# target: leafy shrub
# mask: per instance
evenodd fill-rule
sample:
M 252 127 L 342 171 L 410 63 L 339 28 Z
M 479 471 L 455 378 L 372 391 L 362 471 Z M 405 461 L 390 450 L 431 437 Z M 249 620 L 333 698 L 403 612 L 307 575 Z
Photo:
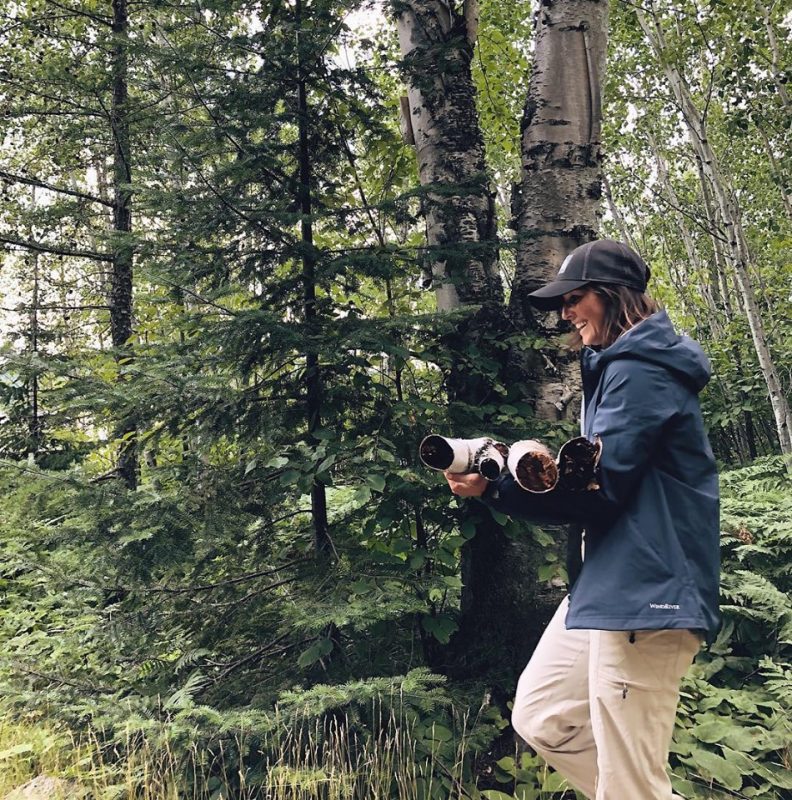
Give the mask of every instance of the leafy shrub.
M 701 653 L 682 688 L 681 708 L 671 749 L 675 788 L 689 798 L 757 797 L 766 800 L 784 800 L 792 795 L 792 561 L 792 494 L 782 457 L 762 458 L 748 467 L 722 474 L 722 543 L 723 569 L 721 603 L 725 623 L 712 647 Z

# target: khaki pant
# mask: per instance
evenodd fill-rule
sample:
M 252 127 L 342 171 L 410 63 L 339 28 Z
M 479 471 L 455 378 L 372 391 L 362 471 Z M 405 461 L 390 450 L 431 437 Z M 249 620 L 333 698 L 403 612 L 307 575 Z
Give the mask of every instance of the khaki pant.
M 701 646 L 698 634 L 682 629 L 635 631 L 567 630 L 564 625 L 569 601 L 565 599 L 557 610 L 518 683 L 511 723 L 520 736 L 579 791 L 596 800 L 671 800 L 679 796 L 673 795 L 666 768 L 679 694 L 679 684 Z

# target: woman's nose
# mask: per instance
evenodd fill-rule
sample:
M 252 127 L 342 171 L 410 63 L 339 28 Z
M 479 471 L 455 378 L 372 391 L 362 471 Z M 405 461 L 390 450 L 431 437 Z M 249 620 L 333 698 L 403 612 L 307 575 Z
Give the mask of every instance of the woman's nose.
M 562 303 L 560 314 L 562 319 L 566 321 L 569 320 L 570 308 L 564 303 Z

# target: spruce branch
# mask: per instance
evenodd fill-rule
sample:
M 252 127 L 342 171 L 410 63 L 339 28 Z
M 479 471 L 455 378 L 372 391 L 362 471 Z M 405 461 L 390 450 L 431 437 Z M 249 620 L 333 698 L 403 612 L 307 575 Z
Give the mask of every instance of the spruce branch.
M 86 200 L 93 203 L 98 203 L 109 207 L 113 206 L 112 202 L 103 199 L 95 195 L 76 190 L 67 189 L 55 185 L 32 176 L 19 175 L 0 168 L 0 179 L 14 183 L 20 183 L 44 189 L 58 193 Z
M 0 243 L 4 243 L 16 247 L 37 252 L 76 257 L 105 262 L 112 262 L 114 258 L 110 255 L 93 251 L 73 250 L 65 247 L 5 236 L 0 233 Z

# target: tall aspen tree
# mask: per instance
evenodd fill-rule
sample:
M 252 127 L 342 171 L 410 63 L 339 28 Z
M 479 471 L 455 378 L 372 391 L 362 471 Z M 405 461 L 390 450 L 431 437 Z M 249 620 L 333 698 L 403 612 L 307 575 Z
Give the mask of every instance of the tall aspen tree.
M 673 97 L 682 114 L 692 148 L 701 166 L 701 172 L 708 184 L 724 226 L 728 243 L 728 260 L 735 277 L 745 312 L 761 371 L 766 384 L 775 421 L 777 435 L 782 454 L 792 454 L 792 417 L 768 343 L 765 327 L 755 295 L 751 273 L 752 257 L 745 232 L 740 202 L 708 138 L 706 118 L 697 106 L 685 77 L 670 55 L 662 25 L 656 13 L 636 10 L 637 19 L 664 73 Z

